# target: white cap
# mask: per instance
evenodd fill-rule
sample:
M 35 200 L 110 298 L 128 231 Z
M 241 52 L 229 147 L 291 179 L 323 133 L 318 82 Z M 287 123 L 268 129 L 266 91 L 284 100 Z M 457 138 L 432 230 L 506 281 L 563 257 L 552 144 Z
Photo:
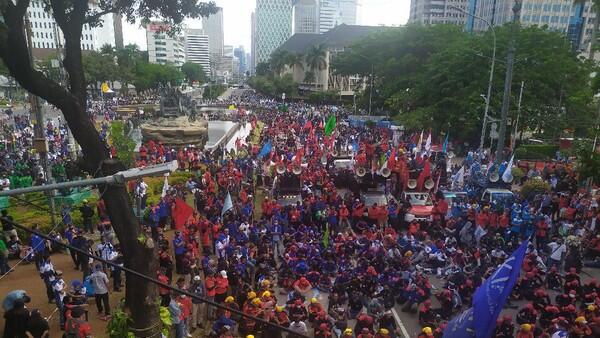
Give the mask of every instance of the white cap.
M 194 277 L 193 280 L 196 281 L 200 281 L 201 279 L 202 278 L 198 275 Z
M 227 272 L 225 270 L 221 270 L 220 273 L 223 278 L 227 278 Z

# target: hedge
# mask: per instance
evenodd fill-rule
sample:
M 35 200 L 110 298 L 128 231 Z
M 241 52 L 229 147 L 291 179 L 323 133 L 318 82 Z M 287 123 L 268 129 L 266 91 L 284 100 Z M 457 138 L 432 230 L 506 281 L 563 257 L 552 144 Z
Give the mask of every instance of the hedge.
M 530 145 L 522 145 L 517 148 L 515 152 L 515 157 L 519 159 L 540 160 L 549 160 L 555 157 L 557 152 L 559 148 L 558 145 L 536 144 L 532 144 Z

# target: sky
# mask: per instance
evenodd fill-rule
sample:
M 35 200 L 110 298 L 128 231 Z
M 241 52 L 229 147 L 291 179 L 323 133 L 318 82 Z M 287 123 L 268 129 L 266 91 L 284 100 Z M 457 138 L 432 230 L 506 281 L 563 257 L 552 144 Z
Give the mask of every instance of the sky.
M 224 20 L 224 36 L 225 44 L 236 46 L 243 45 L 248 52 L 250 51 L 251 41 L 251 13 L 255 10 L 256 0 L 216 0 L 217 5 L 223 8 Z M 358 0 L 358 11 L 357 24 L 364 25 L 398 25 L 405 24 L 408 20 L 410 4 L 410 0 Z M 146 49 L 146 39 L 145 30 L 138 25 L 131 25 L 124 22 L 123 27 L 124 40 L 125 44 L 134 43 L 144 50 Z M 201 20 L 187 20 L 186 25 L 190 28 L 201 28 Z

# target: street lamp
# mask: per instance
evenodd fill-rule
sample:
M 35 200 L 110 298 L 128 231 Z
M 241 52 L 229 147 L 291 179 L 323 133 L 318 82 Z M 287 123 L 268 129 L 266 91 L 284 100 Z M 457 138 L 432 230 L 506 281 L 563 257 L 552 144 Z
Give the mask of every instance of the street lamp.
M 487 20 L 481 17 L 471 13 L 459 7 L 452 5 L 448 5 L 448 7 L 459 11 L 463 13 L 476 19 L 480 20 L 486 24 L 489 28 L 492 33 L 493 39 L 493 48 L 491 64 L 490 69 L 490 74 L 488 84 L 487 95 L 485 99 L 486 103 L 482 128 L 480 141 L 479 150 L 482 150 L 484 145 L 485 135 L 491 96 L 491 92 L 493 83 L 493 79 L 495 63 L 496 59 L 496 34 L 492 24 Z

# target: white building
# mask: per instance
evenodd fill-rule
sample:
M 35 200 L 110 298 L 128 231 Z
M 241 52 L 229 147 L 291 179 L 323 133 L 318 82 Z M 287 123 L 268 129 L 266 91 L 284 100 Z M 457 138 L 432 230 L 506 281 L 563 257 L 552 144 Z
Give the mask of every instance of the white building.
M 357 21 L 357 0 L 319 0 L 319 33 L 324 33 L 337 26 L 342 24 L 351 25 L 356 25 Z
M 293 30 L 294 34 L 303 33 L 319 33 L 319 5 L 317 0 L 297 0 L 293 7 L 294 17 L 294 25 Z
M 409 23 L 430 24 L 448 24 L 465 25 L 467 18 L 466 14 L 451 7 L 457 7 L 467 11 L 468 0 L 411 0 L 410 8 Z
M 209 76 L 211 71 L 210 66 L 209 38 L 201 29 L 185 29 L 185 47 L 186 61 L 198 64 L 202 66 L 207 76 Z
M 207 17 L 202 17 L 202 26 L 204 33 L 208 36 L 209 40 L 209 50 L 211 58 L 211 63 L 216 67 L 220 63 L 219 59 L 223 56 L 224 40 L 224 33 L 223 12 L 223 8 L 217 8 L 217 12 Z
M 169 26 L 163 23 L 157 22 L 153 22 L 146 25 L 146 29 L 147 47 L 150 63 L 167 64 L 172 64 L 179 67 L 185 63 L 185 46 L 183 37 L 178 36 L 172 37 L 167 33 Z
M 292 0 L 256 0 L 256 8 L 254 14 L 253 45 L 252 56 L 253 54 L 254 68 L 259 63 L 268 61 L 272 52 L 284 43 L 292 34 Z
M 64 38 L 51 13 L 47 12 L 44 8 L 43 2 L 39 0 L 32 0 L 26 12 L 31 23 L 32 33 L 32 47 L 35 49 L 57 49 L 64 46 Z M 122 43 L 121 17 L 111 13 L 101 17 L 103 23 L 101 27 L 91 27 L 87 24 L 83 25 L 81 41 L 81 46 L 82 50 L 99 50 L 105 44 L 116 46 L 117 42 Z M 92 10 L 98 6 L 95 1 L 90 1 L 89 5 Z M 42 52 L 36 54 L 45 54 Z

